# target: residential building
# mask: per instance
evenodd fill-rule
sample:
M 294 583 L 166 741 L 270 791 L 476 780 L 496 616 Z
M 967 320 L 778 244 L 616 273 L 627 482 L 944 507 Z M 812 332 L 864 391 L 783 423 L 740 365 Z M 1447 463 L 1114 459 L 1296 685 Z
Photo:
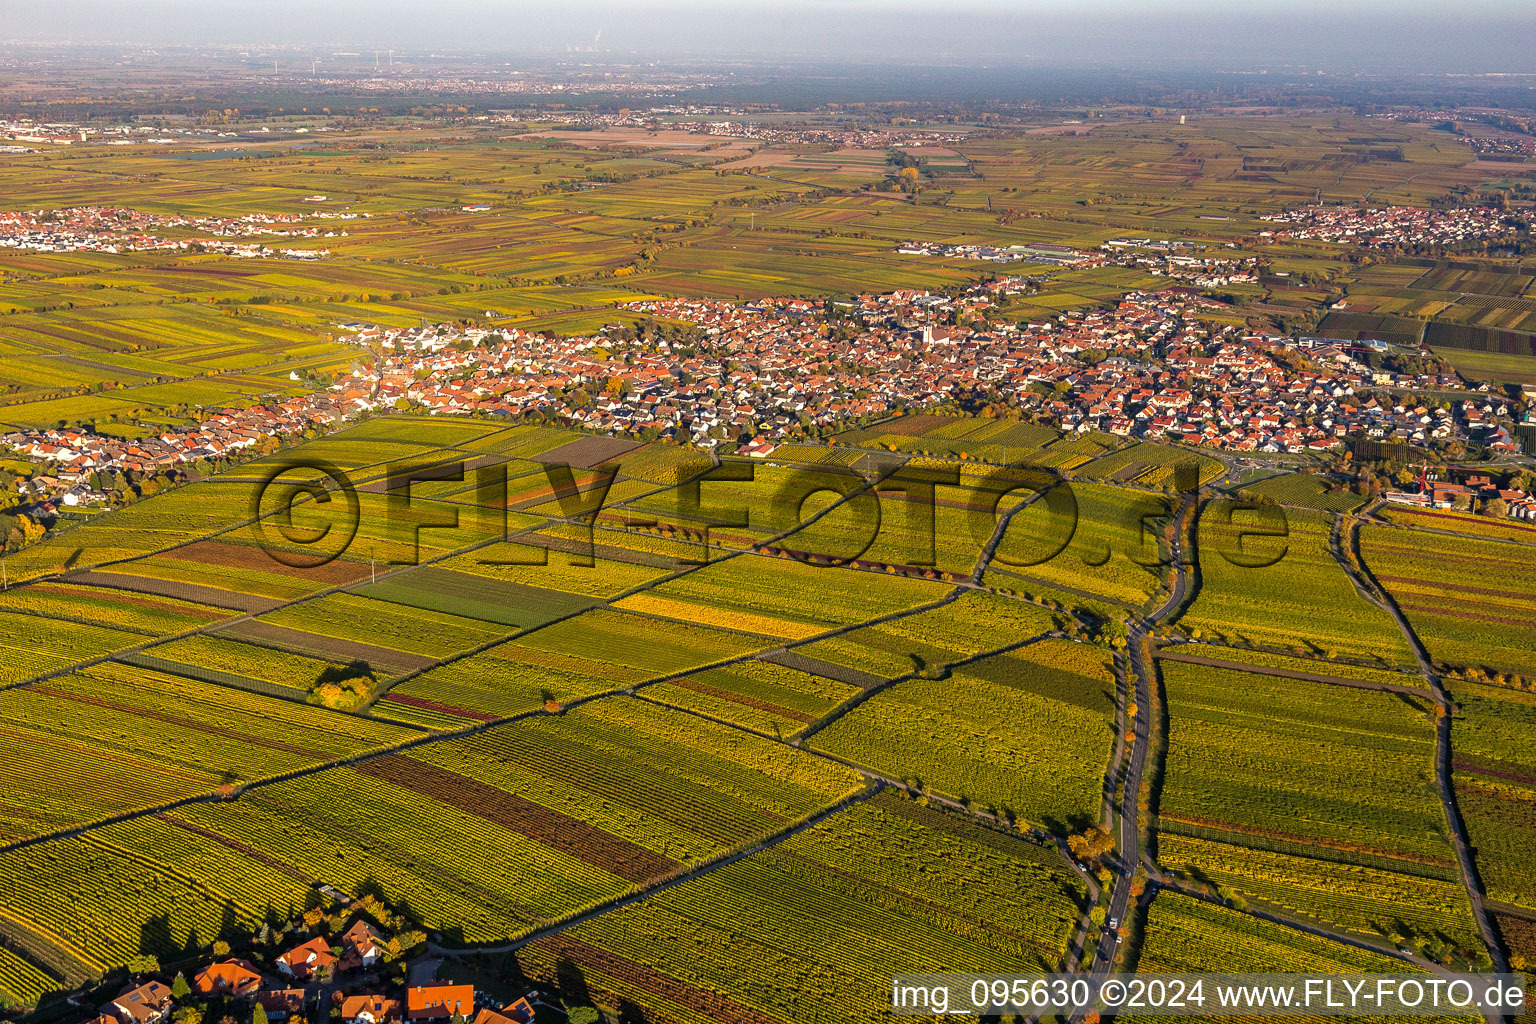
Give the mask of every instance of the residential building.
M 277 969 L 286 976 L 301 981 L 310 979 L 316 972 L 333 967 L 339 959 L 332 951 L 329 940 L 323 936 L 315 938 L 280 955 L 275 962 Z
M 387 998 L 376 994 L 361 994 L 348 997 L 341 1004 L 341 1015 L 343 1024 L 393 1024 L 403 1019 L 402 1007 L 399 1000 Z
M 475 993 L 473 984 L 444 984 L 408 988 L 407 994 L 407 1021 L 444 1021 L 456 1016 L 467 1018 L 473 1016 L 475 1011 Z
M 120 1024 L 153 1024 L 169 1016 L 174 1004 L 170 987 L 159 981 L 149 981 L 126 990 L 110 1002 L 100 1007 L 101 1015 L 114 1017 Z
M 230 959 L 203 969 L 194 976 L 191 988 L 197 995 L 204 997 L 223 996 L 244 999 L 252 996 L 262 987 L 263 978 L 251 963 L 241 959 Z

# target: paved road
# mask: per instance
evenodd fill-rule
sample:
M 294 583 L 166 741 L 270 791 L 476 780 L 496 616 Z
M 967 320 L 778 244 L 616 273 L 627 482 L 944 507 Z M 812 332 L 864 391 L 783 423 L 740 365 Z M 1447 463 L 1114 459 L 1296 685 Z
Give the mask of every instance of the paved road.
M 1232 469 L 1223 462 L 1223 471 L 1200 491 L 1186 494 L 1174 512 L 1175 529 L 1168 553 L 1175 572 L 1166 598 L 1145 618 L 1131 619 L 1125 662 L 1130 671 L 1133 699 L 1138 711 L 1132 724 L 1132 740 L 1121 791 L 1122 795 L 1112 825 L 1117 841 L 1116 861 L 1110 866 L 1116 875 L 1107 914 L 1107 919 L 1089 972 L 1097 977 L 1109 973 L 1122 941 L 1121 936 L 1132 901 L 1131 889 L 1137 866 L 1142 861 L 1138 817 L 1138 804 L 1151 738 L 1151 687 L 1154 668 L 1145 652 L 1151 629 L 1181 608 L 1189 591 L 1194 564 L 1185 564 L 1184 535 L 1187 520 L 1192 531 L 1202 492 L 1209 493 L 1229 475 Z M 1112 920 L 1118 927 L 1108 927 Z
M 1133 738 L 1114 824 L 1117 846 L 1116 876 L 1108 910 L 1108 920 L 1100 940 L 1090 972 L 1097 975 L 1108 973 L 1120 945 L 1120 931 L 1124 926 L 1131 903 L 1131 889 L 1136 867 L 1141 858 L 1138 824 L 1138 801 L 1150 740 L 1150 668 L 1142 654 L 1142 645 L 1146 635 L 1146 626 L 1139 622 L 1131 625 L 1126 661 L 1131 672 L 1131 681 L 1137 712 L 1132 724 Z M 1116 922 L 1117 928 L 1109 928 L 1108 921 Z

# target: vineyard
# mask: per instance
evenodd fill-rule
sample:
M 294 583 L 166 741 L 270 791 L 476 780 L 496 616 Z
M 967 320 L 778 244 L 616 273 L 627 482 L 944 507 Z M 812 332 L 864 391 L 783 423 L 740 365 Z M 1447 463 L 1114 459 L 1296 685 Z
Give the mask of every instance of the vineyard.
M 400 742 L 418 734 L 411 730 L 358 719 L 302 704 L 110 662 L 75 674 L 0 693 L 0 721 L 15 742 L 4 758 L 14 797 L 0 817 L 0 837 L 8 841 L 76 825 L 113 814 L 239 784 Z M 28 751 L 49 751 L 49 760 L 40 760 Z
M 1328 941 L 1184 895 L 1164 891 L 1155 898 L 1148 913 L 1138 970 L 1172 973 L 1216 972 L 1221 973 L 1271 972 L 1326 973 L 1406 973 L 1412 969 L 1396 959 L 1354 947 Z
M 421 610 L 477 619 L 514 629 L 532 628 L 592 606 L 595 600 L 553 590 L 498 580 L 428 565 L 400 578 L 389 578 L 354 588 L 357 595 Z
M 1532 750 L 1531 737 L 1536 726 L 1536 695 L 1524 691 L 1468 683 L 1456 686 L 1452 694 L 1458 706 L 1454 770 L 1457 797 L 1489 896 L 1502 902 L 1536 911 L 1536 867 L 1530 853 L 1536 846 L 1536 751 Z
M 647 565 L 608 559 L 595 559 L 591 565 L 576 565 L 556 554 L 550 554 L 529 546 L 511 543 L 492 546 L 458 556 L 440 563 L 442 569 L 467 574 L 513 587 L 555 592 L 589 598 L 605 599 L 656 580 L 668 574 L 667 570 Z
M 196 678 L 208 670 L 276 686 L 292 692 L 283 694 L 301 699 L 327 669 L 335 670 L 344 667 L 337 663 L 207 634 L 199 634 L 153 646 L 146 652 L 150 657 L 176 666 L 178 673 Z
M 498 625 L 448 613 L 406 608 L 396 604 L 345 594 L 334 594 L 264 615 L 256 621 L 344 641 L 367 636 L 368 644 L 431 658 L 442 658 L 492 641 L 510 631 Z
M 680 672 L 745 654 L 771 646 L 770 639 L 752 637 L 714 627 L 667 620 L 600 607 L 518 638 L 516 645 L 555 656 L 570 652 L 593 652 L 605 661 L 637 670 L 648 677 Z
M 1229 647 L 1198 643 L 1185 643 L 1162 651 L 1158 657 L 1175 661 L 1188 661 L 1199 664 L 1220 663 L 1214 667 L 1224 667 L 1242 671 L 1336 681 L 1344 683 L 1363 683 L 1381 687 L 1400 687 L 1421 688 L 1426 685 L 1421 675 L 1404 669 L 1394 670 L 1342 661 L 1282 654 L 1267 650 Z
M 532 925 L 626 892 L 635 883 L 748 842 L 861 788 L 857 775 L 790 748 L 632 701 L 619 700 L 434 746 L 418 758 L 390 755 L 253 790 L 238 800 L 197 804 L 100 830 L 87 839 L 63 839 L 0 854 L 0 881 L 23 896 L 6 912 L 49 944 L 46 954 L 94 968 L 121 962 L 143 947 L 170 950 L 204 942 L 295 905 L 316 878 L 353 891 L 366 881 L 415 911 L 429 927 L 458 929 L 469 942 L 516 934 Z M 145 916 L 127 908 L 134 901 L 166 916 L 153 942 L 138 933 Z M 69 901 L 46 896 L 65 874 L 76 878 Z
M 1332 513 L 1349 513 L 1365 504 L 1366 498 L 1346 490 L 1331 490 L 1314 475 L 1300 473 L 1275 475 L 1243 486 L 1238 490 L 1241 497 L 1272 501 L 1281 505 Z
M 0 684 L 15 683 L 64 668 L 76 662 L 103 657 L 146 642 L 147 638 L 140 633 L 23 613 L 0 611 Z
M 944 605 L 875 625 L 867 626 L 795 648 L 797 653 L 880 677 L 894 677 L 913 671 L 934 675 L 950 665 L 991 650 L 1030 639 L 1052 629 L 1060 620 L 1036 605 L 971 590 Z
M 968 665 L 941 679 L 915 678 L 900 682 L 875 695 L 810 739 L 808 745 L 900 779 L 916 780 L 924 787 L 952 799 L 966 800 L 1030 822 L 1081 828 L 1096 819 L 1100 788 L 1097 776 L 1106 762 L 1113 739 L 1114 677 L 1103 652 L 1064 641 L 1046 641 Z
M 1165 835 L 1160 841 L 1159 860 L 1170 868 L 1213 883 L 1223 891 L 1260 901 L 1266 906 L 1360 933 L 1397 942 L 1418 942 L 1455 949 L 1477 949 L 1479 940 L 1461 882 L 1243 847 L 1178 835 Z
M 841 681 L 761 660 L 752 660 L 729 666 L 697 672 L 647 686 L 642 692 L 648 698 L 720 718 L 760 732 L 789 737 L 858 692 L 858 688 Z
M 816 1022 L 880 1019 L 886 1010 L 885 996 L 867 981 L 898 970 L 1039 971 L 1053 969 L 1062 954 L 1082 893 L 1049 852 L 960 819 L 883 797 L 859 804 L 770 850 L 535 944 L 518 955 L 525 971 L 551 979 L 558 958 L 576 961 L 594 989 L 647 1006 L 664 1006 L 681 1021 L 722 1020 L 758 1024 L 781 1019 Z M 909 870 L 914 855 L 927 866 L 922 873 Z
M 1387 522 L 1408 527 L 1461 534 L 1471 537 L 1512 541 L 1536 545 L 1536 526 L 1526 523 L 1441 509 L 1430 510 L 1407 506 L 1384 505 L 1377 514 Z
M 56 620 L 71 620 L 79 623 L 158 637 L 204 627 L 231 615 L 227 610 L 173 598 L 146 596 L 99 586 L 85 586 L 67 583 L 40 583 L 29 587 L 0 594 L 0 610 L 26 613 Z
M 1160 811 L 1165 824 L 1187 822 L 1217 830 L 1231 830 L 1233 842 L 1267 838 L 1398 858 L 1419 863 L 1450 864 L 1452 855 L 1434 784 L 1434 728 L 1430 702 L 1391 694 L 1164 660 L 1162 664 L 1170 717 L 1166 776 Z
M 992 572 L 1003 579 L 1020 578 L 1026 590 L 1031 582 L 1080 590 L 1107 601 L 1139 608 L 1161 585 L 1159 536 L 1173 503 L 1169 497 L 1101 485 L 1076 483 L 1070 485 L 1070 500 L 1063 499 L 1059 507 L 1049 494 L 1014 515 L 999 546 Z M 1019 584 L 997 581 L 1001 585 L 1019 588 Z
M 1145 442 L 1131 445 L 1098 458 L 1080 468 L 1080 474 L 1088 478 L 1154 489 L 1185 487 L 1198 483 L 1202 485 L 1220 474 L 1222 467 L 1219 461 L 1205 454 L 1188 449 Z
M 472 656 L 433 667 L 393 688 L 378 701 L 374 710 L 388 717 L 418 723 L 431 728 L 453 728 L 528 712 L 543 707 L 547 699 L 562 702 L 641 682 L 647 673 L 603 660 L 600 650 L 586 656 L 531 648 L 513 640 Z
M 1433 660 L 1444 665 L 1481 668 L 1536 677 L 1536 650 L 1525 631 L 1536 613 L 1536 577 L 1528 571 L 1528 550 L 1522 546 L 1372 525 L 1362 527 L 1360 540 L 1364 561 L 1410 622 Z
M 1231 505 L 1212 501 L 1200 516 L 1199 541 L 1200 594 L 1178 622 L 1187 631 L 1229 643 L 1308 649 L 1323 656 L 1379 660 L 1389 665 L 1406 664 L 1411 658 L 1405 641 L 1390 615 L 1370 604 L 1355 591 L 1347 574 L 1330 551 L 1331 520 L 1323 515 L 1291 509 L 1283 515 L 1246 519 L 1243 512 L 1233 512 L 1231 522 L 1222 521 Z
M 1415 965 L 1363 949 L 1330 941 L 1184 895 L 1167 891 L 1159 893 L 1148 910 L 1138 972 L 1177 973 L 1411 974 L 1420 970 Z M 1310 1015 L 1273 1014 L 1269 1019 L 1298 1023 L 1313 1019 Z M 1235 1022 L 1246 1018 L 1205 1013 L 1204 1020 Z M 1424 1015 L 1414 1018 L 1439 1024 L 1459 1018 Z M 1374 1019 L 1366 1016 L 1339 1015 L 1338 1020 L 1360 1022 Z M 1149 1016 L 1129 1014 L 1121 1018 L 1130 1021 L 1156 1020 Z
M 649 593 L 696 606 L 696 621 L 709 622 L 712 609 L 733 610 L 810 625 L 807 635 L 892 613 L 942 598 L 946 589 L 940 584 L 880 574 L 855 573 L 824 566 L 812 566 L 792 559 L 743 556 L 715 563 L 658 586 Z

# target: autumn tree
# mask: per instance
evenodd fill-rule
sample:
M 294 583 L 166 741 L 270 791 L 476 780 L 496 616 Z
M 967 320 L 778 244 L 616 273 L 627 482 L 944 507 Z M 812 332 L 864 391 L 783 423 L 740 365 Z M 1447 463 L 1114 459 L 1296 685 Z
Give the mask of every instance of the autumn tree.
M 1086 862 L 1096 861 L 1114 847 L 1114 839 L 1108 831 L 1098 826 L 1092 826 L 1081 834 L 1069 837 L 1068 846 L 1075 857 Z

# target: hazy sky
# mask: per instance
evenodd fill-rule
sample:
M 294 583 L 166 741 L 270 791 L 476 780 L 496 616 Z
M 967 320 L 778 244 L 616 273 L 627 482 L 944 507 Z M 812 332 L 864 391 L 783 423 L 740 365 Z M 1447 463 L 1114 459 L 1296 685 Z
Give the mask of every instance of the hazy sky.
M 1536 4 L 1528 0 L 1478 0 L 1428 3 L 1423 0 L 1220 0 L 1140 0 L 757 0 L 633 0 L 623 3 L 592 0 L 232 0 L 0 0 L 0 38 L 28 40 L 273 43 L 323 46 L 492 51 L 519 54 L 591 46 L 612 55 L 748 58 L 1021 62 L 1180 64 L 1192 62 L 1229 67 L 1315 63 L 1331 69 L 1536 71 Z

